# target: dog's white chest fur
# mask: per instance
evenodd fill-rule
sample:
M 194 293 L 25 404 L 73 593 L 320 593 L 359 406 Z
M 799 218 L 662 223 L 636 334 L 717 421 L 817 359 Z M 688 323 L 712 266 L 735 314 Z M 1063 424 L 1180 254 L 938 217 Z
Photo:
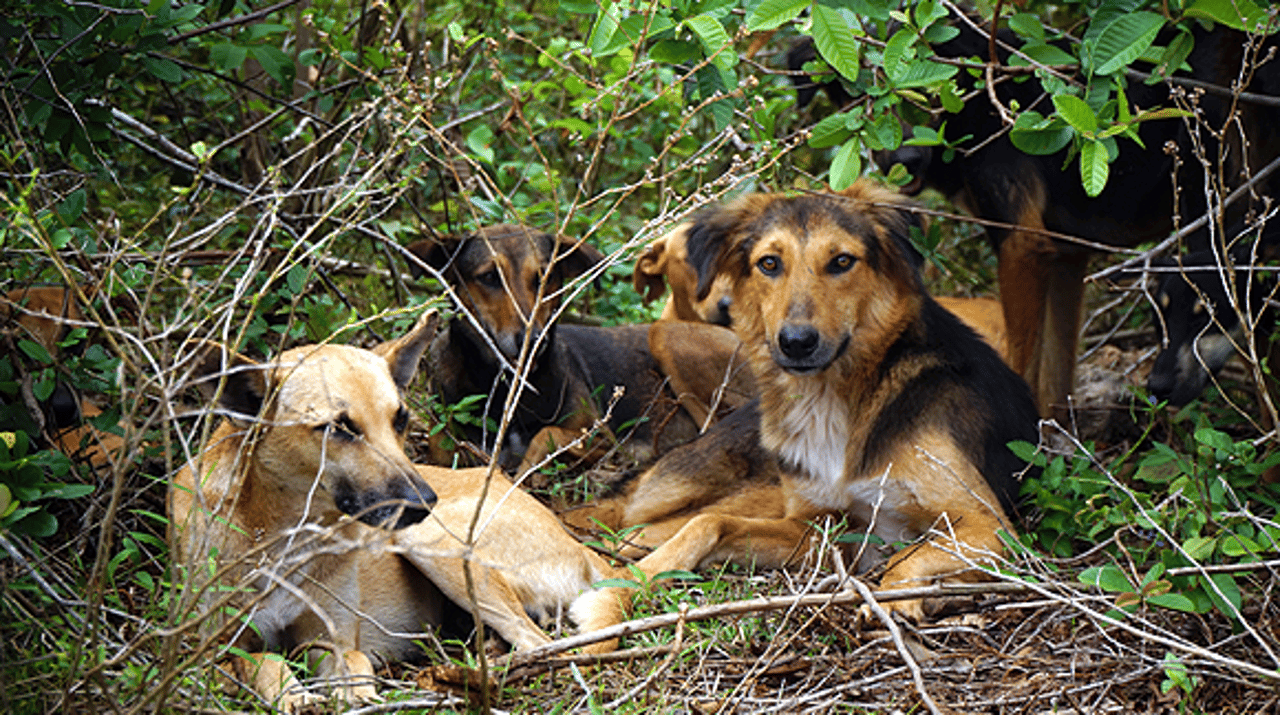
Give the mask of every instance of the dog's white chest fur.
M 841 508 L 847 505 L 848 499 L 842 485 L 846 468 L 846 457 L 850 439 L 850 430 L 847 401 L 824 381 L 801 381 L 789 404 L 773 429 L 764 432 L 776 438 L 781 437 L 777 444 L 765 444 L 778 453 L 783 463 L 798 468 L 813 480 L 806 491 L 813 490 L 814 494 L 806 494 L 817 507 Z

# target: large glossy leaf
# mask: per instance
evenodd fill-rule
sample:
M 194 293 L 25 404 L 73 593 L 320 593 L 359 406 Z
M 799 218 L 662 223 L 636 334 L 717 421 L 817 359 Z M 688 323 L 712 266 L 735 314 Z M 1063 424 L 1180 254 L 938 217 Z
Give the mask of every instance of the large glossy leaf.
M 764 30 L 772 30 L 798 17 L 802 11 L 810 5 L 810 0 L 764 0 L 752 10 L 747 19 L 747 29 L 752 32 Z
M 839 10 L 816 4 L 812 12 L 812 35 L 817 49 L 830 66 L 842 75 L 851 79 L 856 79 L 859 67 L 859 47 L 854 28 L 850 26 L 845 17 Z
M 1087 195 L 1091 197 L 1097 197 L 1106 186 L 1109 174 L 1108 152 L 1102 141 L 1088 140 L 1081 145 L 1080 157 L 1081 175 L 1082 183 Z
M 955 65 L 947 65 L 922 59 L 911 62 L 896 78 L 896 82 L 899 87 L 919 87 L 931 85 L 951 78 L 959 71 Z
M 1184 11 L 1187 16 L 1213 20 L 1238 30 L 1249 31 L 1264 29 L 1267 18 L 1266 12 L 1250 0 L 1196 0 Z
M 1094 74 L 1109 75 L 1122 70 L 1149 48 L 1165 21 L 1164 17 L 1158 14 L 1149 12 L 1136 12 L 1118 17 L 1103 30 L 1093 47 L 1091 58 L 1091 67 Z

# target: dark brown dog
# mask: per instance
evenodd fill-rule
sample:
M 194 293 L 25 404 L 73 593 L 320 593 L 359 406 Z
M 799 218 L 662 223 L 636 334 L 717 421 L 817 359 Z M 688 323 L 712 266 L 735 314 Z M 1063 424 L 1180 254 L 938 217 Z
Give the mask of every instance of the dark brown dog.
M 604 257 L 589 245 L 518 226 L 498 225 L 464 236 L 418 242 L 407 249 L 442 275 L 452 289 L 460 312 L 434 340 L 429 352 L 432 391 L 449 405 L 472 395 L 484 395 L 482 414 L 488 417 L 488 425 L 460 425 L 459 434 L 485 451 L 493 450 L 494 429 L 500 423 L 514 368 L 524 358 L 529 364 L 525 387 L 513 412 L 504 443 L 497 448 L 504 468 L 525 470 L 539 463 L 545 455 L 578 439 L 608 413 L 605 433 L 577 454 L 598 456 L 604 447 L 621 444 L 634 462 L 647 462 L 673 446 L 693 439 L 718 411 L 726 411 L 751 398 L 750 380 L 735 357 L 737 342 L 730 331 L 713 325 L 665 323 L 607 328 L 553 323 L 565 281 L 583 274 Z M 616 385 L 624 389 L 610 412 Z M 449 459 L 446 453 L 432 455 L 437 462 Z
M 1003 551 L 997 530 L 1010 529 L 1018 488 L 1015 473 L 1026 466 L 1005 446 L 1012 440 L 1037 441 L 1037 413 L 1028 388 L 983 341 L 930 298 L 920 282 L 918 258 L 907 237 L 915 216 L 894 193 L 860 182 L 839 195 L 751 195 L 699 215 L 689 233 L 690 256 L 705 290 L 720 275 L 733 283 L 734 324 L 760 388 L 759 442 L 781 467 L 775 508 L 758 515 L 741 508 L 701 509 L 645 560 L 647 570 L 688 569 L 723 559 L 781 566 L 803 547 L 810 521 L 825 513 L 839 514 L 892 544 L 931 534 L 933 539 L 895 554 L 881 583 L 890 588 L 945 578 L 979 579 L 971 564 L 993 560 Z M 686 470 L 658 471 L 675 463 L 678 452 L 702 449 L 701 462 L 733 462 L 706 456 L 708 435 L 662 459 L 631 493 L 635 515 L 620 522 L 678 516 Z M 747 468 L 725 472 L 746 474 L 752 492 L 771 481 L 768 464 L 726 431 L 729 419 L 714 427 Z M 602 593 L 587 596 L 574 608 L 604 612 L 618 608 L 617 594 Z M 918 600 L 892 605 L 916 619 L 923 615 Z M 660 511 L 666 491 L 681 494 Z M 598 612 L 589 620 L 598 624 L 607 618 Z M 727 504 L 722 495 L 708 502 Z

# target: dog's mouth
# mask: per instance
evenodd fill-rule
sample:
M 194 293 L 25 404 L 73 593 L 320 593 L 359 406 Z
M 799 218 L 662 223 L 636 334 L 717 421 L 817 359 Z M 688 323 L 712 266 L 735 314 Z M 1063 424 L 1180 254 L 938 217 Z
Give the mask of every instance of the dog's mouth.
M 426 518 L 437 500 L 437 496 L 431 488 L 419 480 L 406 480 L 397 480 L 385 490 L 370 490 L 358 491 L 345 480 L 338 485 L 334 495 L 335 504 L 340 511 L 370 526 L 396 530 L 416 524 Z
M 794 328 L 784 327 L 770 346 L 774 362 L 786 372 L 796 375 L 810 375 L 824 371 L 846 353 L 851 337 L 847 334 L 838 343 L 821 339 L 817 331 L 811 328 Z

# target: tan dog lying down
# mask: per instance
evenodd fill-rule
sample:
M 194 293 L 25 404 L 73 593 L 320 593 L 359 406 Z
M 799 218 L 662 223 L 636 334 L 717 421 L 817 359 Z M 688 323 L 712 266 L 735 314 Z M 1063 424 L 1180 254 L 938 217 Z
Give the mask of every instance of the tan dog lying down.
M 410 464 L 402 449 L 409 416 L 400 399 L 435 328 L 434 314 L 427 315 L 408 335 L 371 351 L 336 345 L 297 347 L 265 367 L 211 345 L 202 349 L 194 375 L 232 416 L 214 431 L 206 448 L 176 475 L 167 502 L 176 557 L 188 570 L 192 593 L 203 593 L 204 607 L 246 612 L 253 628 L 240 628 L 234 644 L 251 655 L 233 659 L 238 676 L 266 700 L 292 712 L 316 700 L 279 659 L 265 654 L 326 642 L 340 657 L 327 656 L 318 664 L 321 675 L 353 677 L 337 690 L 346 700 L 374 698 L 372 655 L 398 661 L 420 653 L 414 640 L 442 624 L 446 595 L 464 606 L 468 600 L 461 560 L 468 558 L 464 543 L 485 483 L 486 468 L 456 471 Z M 552 616 L 601 579 L 621 575 L 568 534 L 550 510 L 497 474 L 491 481 L 470 557 L 483 621 L 519 649 L 549 641 L 528 614 Z M 216 563 L 214 588 L 205 589 L 206 563 Z M 225 632 L 237 626 L 233 619 L 216 623 Z

